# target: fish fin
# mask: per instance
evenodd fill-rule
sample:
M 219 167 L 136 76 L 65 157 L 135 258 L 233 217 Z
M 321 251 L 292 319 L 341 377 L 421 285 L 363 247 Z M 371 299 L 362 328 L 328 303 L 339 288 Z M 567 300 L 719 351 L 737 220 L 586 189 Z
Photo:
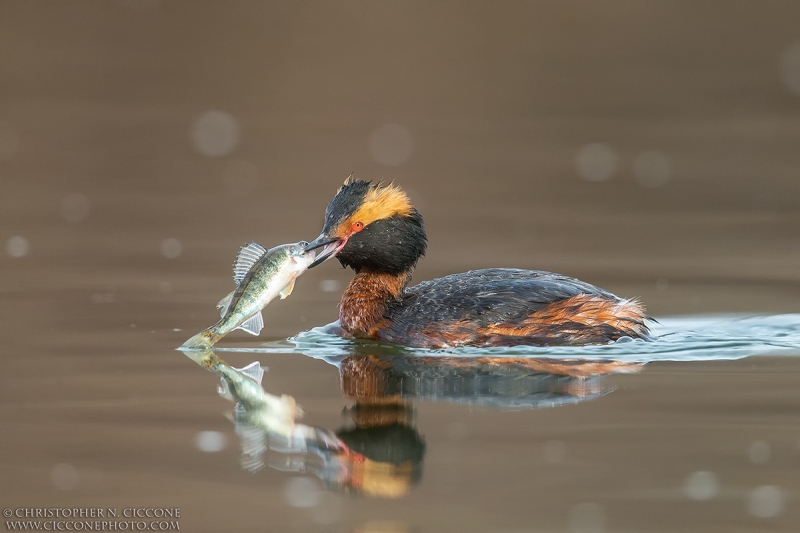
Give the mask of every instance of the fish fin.
M 240 284 L 254 264 L 266 254 L 268 250 L 260 244 L 252 242 L 241 249 L 238 255 L 233 268 L 233 274 L 234 280 L 237 284 Z
M 220 311 L 221 316 L 224 317 L 229 307 L 235 293 L 233 290 L 232 292 L 219 301 L 216 306 Z
M 253 315 L 240 325 L 238 328 L 243 330 L 253 335 L 258 335 L 263 327 L 264 326 L 263 319 L 261 312 L 259 311 Z
M 231 386 L 224 378 L 220 378 L 220 383 L 217 389 L 218 394 L 223 398 L 230 401 L 236 401 L 231 391 Z
M 237 370 L 245 375 L 249 377 L 259 384 L 261 384 L 263 378 L 264 372 L 263 368 L 258 361 L 256 361 L 244 367 Z
M 295 279 L 292 279 L 283 290 L 279 293 L 281 298 L 281 299 L 285 299 L 287 297 L 292 293 L 295 283 Z
M 264 429 L 246 421 L 247 412 L 241 404 L 237 404 L 233 412 L 229 418 L 235 423 L 235 431 L 239 435 L 242 453 L 241 461 L 242 467 L 252 473 L 256 472 L 265 466 L 263 456 L 267 451 L 268 447 L 267 442 L 267 434 Z

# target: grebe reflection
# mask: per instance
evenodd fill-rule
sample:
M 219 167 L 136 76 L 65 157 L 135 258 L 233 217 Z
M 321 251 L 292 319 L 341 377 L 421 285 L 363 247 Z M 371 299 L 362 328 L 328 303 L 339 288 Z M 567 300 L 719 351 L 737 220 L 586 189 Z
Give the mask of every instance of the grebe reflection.
M 253 473 L 267 466 L 278 470 L 312 473 L 331 488 L 372 497 L 396 498 L 407 494 L 422 478 L 426 444 L 416 427 L 413 400 L 457 402 L 511 409 L 547 408 L 599 398 L 613 389 L 604 378 L 609 374 L 638 372 L 643 365 L 635 363 L 482 357 L 420 357 L 404 355 L 355 355 L 342 358 L 337 364 L 343 396 L 355 403 L 344 410 L 349 422 L 335 431 L 300 423 L 303 412 L 291 396 L 266 393 L 261 384 L 263 370 L 258 362 L 240 369 L 233 368 L 213 352 L 184 352 L 198 364 L 220 376 L 219 394 L 236 404 L 230 416 L 241 442 L 243 467 Z

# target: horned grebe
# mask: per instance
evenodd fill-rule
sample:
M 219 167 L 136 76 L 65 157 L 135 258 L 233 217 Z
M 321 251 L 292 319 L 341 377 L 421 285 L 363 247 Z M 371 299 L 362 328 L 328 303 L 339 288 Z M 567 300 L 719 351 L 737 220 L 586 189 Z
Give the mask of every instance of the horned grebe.
M 645 308 L 635 300 L 622 299 L 607 291 L 573 278 L 548 272 L 506 268 L 485 269 L 450 275 L 408 287 L 413 269 L 426 250 L 427 240 L 422 217 L 402 190 L 395 186 L 348 178 L 327 207 L 322 234 L 306 247 L 307 251 L 324 247 L 311 268 L 334 256 L 346 267 L 352 268 L 356 275 L 343 294 L 339 307 L 339 324 L 352 337 L 384 341 L 412 347 L 441 348 L 464 346 L 571 345 L 607 343 L 625 337 L 649 339 Z

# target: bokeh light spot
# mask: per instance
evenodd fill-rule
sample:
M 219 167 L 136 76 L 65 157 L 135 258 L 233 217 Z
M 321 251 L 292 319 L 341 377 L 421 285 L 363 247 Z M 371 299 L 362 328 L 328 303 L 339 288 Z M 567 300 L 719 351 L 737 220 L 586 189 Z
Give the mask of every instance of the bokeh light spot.
M 51 480 L 54 487 L 60 490 L 72 490 L 76 488 L 80 481 L 79 473 L 75 467 L 66 463 L 60 463 L 55 465 L 51 472 Z
M 668 182 L 672 174 L 671 164 L 668 158 L 660 152 L 654 151 L 647 151 L 636 157 L 633 168 L 635 177 L 638 183 L 644 187 L 653 188 L 662 186 Z
M 337 523 L 342 519 L 344 512 L 344 507 L 341 495 L 326 492 L 320 492 L 320 502 L 310 510 L 310 517 L 313 522 L 320 525 L 331 525 Z
M 92 294 L 91 299 L 92 303 L 100 304 L 107 303 L 113 303 L 115 300 L 115 294 L 112 292 L 99 292 Z
M 762 440 L 752 442 L 749 448 L 748 453 L 751 462 L 755 464 L 765 464 L 770 460 L 771 454 L 771 448 L 769 444 Z
M 453 422 L 448 425 L 447 430 L 448 436 L 451 440 L 455 441 L 459 441 L 464 439 L 468 432 L 468 427 L 465 423 L 461 422 Z
M 404 522 L 390 521 L 385 521 L 369 521 L 360 525 L 353 530 L 354 533 L 408 533 L 412 531 L 412 526 Z
M 566 454 L 566 448 L 563 442 L 559 440 L 551 440 L 544 443 L 542 450 L 544 459 L 549 463 L 556 464 L 561 463 L 564 461 Z
M 161 0 L 115 0 L 117 4 L 121 6 L 126 8 L 137 9 L 145 9 L 152 8 L 160 4 Z
M 795 94 L 800 95 L 800 41 L 788 46 L 781 55 L 779 68 L 780 70 L 780 78 L 789 90 Z
M 28 241 L 25 237 L 19 236 L 13 236 L 7 240 L 6 247 L 9 255 L 14 258 L 19 258 L 29 254 L 30 246 Z
M 209 111 L 201 115 L 195 122 L 192 131 L 192 137 L 196 150 L 203 155 L 215 157 L 231 154 L 238 144 L 240 135 L 240 127 L 236 118 L 230 114 L 222 111 Z
M 701 501 L 709 500 L 714 498 L 718 495 L 719 489 L 719 484 L 715 474 L 708 471 L 696 471 L 689 475 L 684 484 L 683 490 L 685 495 L 692 500 Z
M 18 151 L 18 139 L 16 131 L 10 123 L 4 121 L 0 121 L 0 161 L 11 157 Z
M 754 516 L 760 518 L 771 518 L 779 516 L 783 511 L 785 498 L 782 490 L 776 486 L 761 486 L 756 488 L 750 493 L 747 504 L 749 513 Z
M 197 434 L 195 441 L 195 444 L 198 450 L 208 453 L 215 453 L 224 450 L 227 444 L 227 439 L 225 434 L 217 431 L 202 431 Z
M 395 124 L 386 124 L 373 131 L 370 138 L 369 148 L 373 159 L 378 163 L 385 166 L 397 166 L 406 162 L 410 157 L 414 148 L 414 140 L 411 132 L 402 126 Z
M 162 241 L 160 248 L 161 252 L 163 256 L 169 259 L 173 259 L 178 257 L 182 254 L 183 248 L 181 241 L 175 238 L 167 238 Z
M 77 193 L 70 193 L 62 198 L 60 202 L 60 208 L 62 216 L 69 222 L 78 222 L 86 218 L 89 212 L 89 203 L 88 199 L 85 195 Z
M 319 504 L 322 499 L 322 491 L 317 482 L 312 479 L 304 477 L 292 477 L 286 483 L 284 489 L 284 496 L 286 501 L 290 506 L 298 508 L 309 508 L 314 507 Z
M 257 167 L 253 164 L 245 160 L 235 160 L 228 163 L 223 172 L 223 182 L 226 188 L 233 197 L 241 197 L 246 196 L 256 189 L 260 179 Z
M 335 292 L 339 290 L 341 285 L 339 280 L 329 279 L 319 281 L 319 289 L 323 292 Z
M 609 145 L 601 143 L 594 143 L 583 146 L 578 152 L 575 163 L 577 170 L 582 178 L 588 181 L 595 182 L 605 181 L 611 178 L 617 168 L 618 159 L 616 153 Z
M 570 510 L 568 519 L 569 531 L 572 533 L 602 533 L 606 530 L 605 525 L 605 511 L 601 505 L 594 503 L 582 503 L 575 506 Z
M 105 488 L 105 480 L 101 471 L 95 468 L 87 468 L 80 471 L 80 482 L 84 490 L 91 493 L 101 493 Z

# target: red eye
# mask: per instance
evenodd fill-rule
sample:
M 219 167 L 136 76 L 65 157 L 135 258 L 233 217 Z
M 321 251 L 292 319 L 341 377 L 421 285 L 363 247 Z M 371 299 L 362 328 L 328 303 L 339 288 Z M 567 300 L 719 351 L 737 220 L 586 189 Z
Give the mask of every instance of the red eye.
M 357 232 L 362 230 L 364 226 L 365 225 L 361 222 L 356 222 L 352 225 L 351 229 L 353 232 Z

